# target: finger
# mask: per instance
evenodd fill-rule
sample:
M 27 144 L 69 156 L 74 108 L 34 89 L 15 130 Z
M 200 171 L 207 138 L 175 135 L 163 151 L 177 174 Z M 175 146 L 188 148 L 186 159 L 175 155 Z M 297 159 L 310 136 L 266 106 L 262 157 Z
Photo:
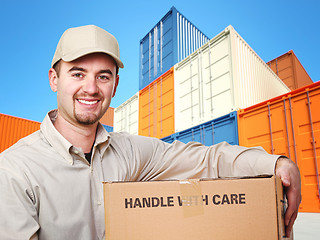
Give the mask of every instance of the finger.
M 294 223 L 296 218 L 297 218 L 297 214 L 299 213 L 295 212 L 291 217 L 291 218 L 288 225 L 286 227 L 286 237 L 290 237 L 290 236 L 293 226 Z
M 285 216 L 285 225 L 288 226 L 289 226 L 290 221 L 294 213 L 294 210 L 292 205 L 289 205 L 286 211 Z
M 296 196 L 295 192 L 290 190 L 287 192 L 288 204 L 289 204 L 285 214 L 286 235 L 287 236 L 289 236 L 296 218 L 297 218 L 298 211 L 298 207 L 300 202 L 300 198 Z
M 277 175 L 279 176 L 282 182 L 282 183 L 285 187 L 289 187 L 291 183 L 290 173 L 288 169 L 286 168 L 280 168 L 278 171 Z
M 283 175 L 285 176 L 281 176 L 281 179 L 282 183 L 285 187 L 289 187 L 291 183 L 290 182 L 290 176 L 288 175 Z
M 285 217 L 285 225 L 288 226 L 290 222 L 290 221 L 294 215 L 298 210 L 298 200 L 296 196 L 295 192 L 289 189 L 288 189 L 286 194 L 287 196 L 288 206 L 286 210 Z

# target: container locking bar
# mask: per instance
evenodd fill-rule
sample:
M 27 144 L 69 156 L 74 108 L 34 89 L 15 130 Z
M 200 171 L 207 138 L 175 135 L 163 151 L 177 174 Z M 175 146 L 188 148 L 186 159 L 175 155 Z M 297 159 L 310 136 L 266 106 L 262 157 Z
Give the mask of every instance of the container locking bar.
M 286 114 L 287 114 L 286 107 L 286 102 L 284 98 L 283 100 L 284 112 L 285 120 L 286 128 L 287 142 L 289 157 L 291 159 L 290 147 L 290 143 L 288 129 L 287 117 Z
M 270 131 L 271 145 L 271 153 L 274 154 L 274 149 L 273 142 L 272 131 L 271 118 L 270 105 L 268 102 L 268 111 L 269 125 Z
M 318 164 L 316 152 L 315 140 L 314 133 L 313 123 L 312 119 L 311 108 L 311 104 L 309 95 L 309 91 L 307 91 L 308 108 L 309 112 L 309 116 L 311 129 L 312 141 L 314 155 L 315 163 L 316 173 L 317 179 L 318 197 L 319 198 L 320 198 L 320 194 L 319 177 Z
M 298 166 L 297 157 L 296 144 L 295 135 L 294 126 L 293 117 L 292 108 L 291 97 L 289 97 L 289 106 L 290 110 L 291 124 L 292 128 L 293 142 L 294 150 L 295 158 L 295 162 Z

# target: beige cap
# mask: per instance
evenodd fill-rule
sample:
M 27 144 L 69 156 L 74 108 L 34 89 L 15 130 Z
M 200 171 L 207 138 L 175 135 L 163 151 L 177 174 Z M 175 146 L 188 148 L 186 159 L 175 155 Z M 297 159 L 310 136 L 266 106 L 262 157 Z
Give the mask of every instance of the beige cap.
M 98 27 L 94 25 L 87 25 L 74 28 L 67 29 L 63 34 L 60 39 L 55 52 L 51 65 L 52 66 L 61 59 L 67 62 L 70 62 L 78 58 L 91 53 L 101 52 L 110 55 L 116 62 L 118 67 L 123 68 L 124 66 L 120 58 L 120 54 L 118 42 L 114 36 L 103 29 Z

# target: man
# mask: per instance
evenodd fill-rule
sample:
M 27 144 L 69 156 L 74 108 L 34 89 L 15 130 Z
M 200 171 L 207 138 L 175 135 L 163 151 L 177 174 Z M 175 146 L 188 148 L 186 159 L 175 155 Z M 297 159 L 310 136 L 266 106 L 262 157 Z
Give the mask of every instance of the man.
M 108 133 L 99 122 L 109 106 L 111 99 L 115 94 L 119 80 L 118 67 L 123 68 L 117 41 L 112 35 L 100 28 L 91 25 L 68 29 L 62 36 L 58 44 L 49 73 L 49 80 L 52 91 L 57 92 L 58 109 L 49 112 L 41 125 L 40 130 L 21 140 L 16 144 L 2 153 L 0 159 L 0 239 L 103 239 L 105 235 L 103 198 L 103 188 L 101 182 L 118 180 L 125 181 L 141 181 L 211 177 L 242 176 L 276 173 L 281 178 L 286 189 L 289 205 L 285 218 L 288 236 L 296 217 L 300 200 L 300 177 L 298 167 L 288 158 L 268 154 L 260 148 L 246 148 L 222 143 L 209 147 L 196 143 L 185 144 L 178 142 L 171 144 L 165 143 L 157 139 L 131 135 L 124 133 Z

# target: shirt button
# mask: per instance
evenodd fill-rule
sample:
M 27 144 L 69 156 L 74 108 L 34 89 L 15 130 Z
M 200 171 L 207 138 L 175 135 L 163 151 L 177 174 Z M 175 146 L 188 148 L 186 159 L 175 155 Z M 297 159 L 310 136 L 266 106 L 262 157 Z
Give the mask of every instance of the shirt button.
M 77 150 L 74 151 L 75 154 L 79 154 L 79 151 Z
M 97 204 L 100 205 L 101 205 L 101 201 L 97 201 Z

